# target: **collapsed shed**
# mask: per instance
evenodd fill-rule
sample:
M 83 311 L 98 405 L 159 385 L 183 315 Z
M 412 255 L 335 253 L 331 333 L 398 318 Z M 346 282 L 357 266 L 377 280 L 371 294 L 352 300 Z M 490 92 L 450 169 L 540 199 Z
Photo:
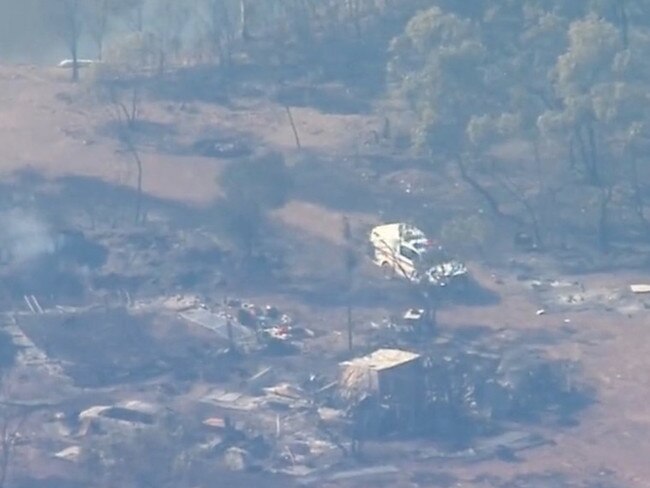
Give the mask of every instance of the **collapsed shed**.
M 390 408 L 397 408 L 404 407 L 410 409 L 420 404 L 423 391 L 422 382 L 423 378 L 422 367 L 419 354 L 397 349 L 378 349 L 371 354 L 340 363 L 341 368 L 339 381 L 340 393 L 343 399 L 350 403 L 358 403 L 369 397 L 373 397 Z

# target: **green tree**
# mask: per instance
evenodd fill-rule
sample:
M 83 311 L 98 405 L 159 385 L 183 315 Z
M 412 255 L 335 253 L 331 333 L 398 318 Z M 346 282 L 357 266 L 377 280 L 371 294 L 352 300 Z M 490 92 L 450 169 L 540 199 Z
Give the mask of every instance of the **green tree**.
M 569 42 L 566 52 L 558 57 L 553 76 L 553 86 L 559 103 L 557 109 L 546 111 L 538 121 L 541 129 L 568 143 L 570 158 L 575 169 L 598 196 L 589 206 L 595 209 L 597 243 L 604 250 L 608 250 L 611 241 L 610 214 L 614 205 L 620 212 L 631 206 L 647 228 L 643 209 L 644 205 L 639 178 L 638 163 L 633 149 L 635 142 L 643 139 L 648 117 L 643 109 L 644 89 L 648 79 L 648 65 L 641 53 L 645 46 L 646 34 L 634 29 L 622 36 L 616 25 L 592 13 L 572 22 L 568 31 Z
M 446 13 L 436 6 L 418 14 L 409 21 L 403 34 L 391 42 L 388 69 L 389 80 L 396 94 L 406 99 L 419 118 L 415 131 L 415 142 L 438 156 L 451 156 L 462 150 L 465 140 L 465 131 L 471 116 L 485 106 L 486 98 L 484 78 L 481 68 L 486 54 L 485 48 L 481 40 L 479 28 L 472 22 L 450 13 Z

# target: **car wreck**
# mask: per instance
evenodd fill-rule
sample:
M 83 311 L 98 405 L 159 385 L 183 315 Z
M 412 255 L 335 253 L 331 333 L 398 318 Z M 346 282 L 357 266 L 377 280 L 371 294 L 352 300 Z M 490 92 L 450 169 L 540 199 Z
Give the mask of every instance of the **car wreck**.
M 412 225 L 405 223 L 392 223 L 375 226 L 370 233 L 370 255 L 374 263 L 381 267 L 385 277 L 389 279 L 398 276 L 415 283 L 427 282 L 436 286 L 446 286 L 454 282 L 460 281 L 468 276 L 468 271 L 465 264 L 447 255 L 442 246 L 429 239 L 423 231 Z

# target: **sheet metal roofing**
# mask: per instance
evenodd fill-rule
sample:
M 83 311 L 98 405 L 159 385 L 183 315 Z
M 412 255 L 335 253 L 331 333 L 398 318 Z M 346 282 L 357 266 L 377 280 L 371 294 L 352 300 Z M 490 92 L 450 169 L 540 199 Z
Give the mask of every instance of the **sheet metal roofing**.
M 348 367 L 361 367 L 377 371 L 385 370 L 411 362 L 419 358 L 420 355 L 412 352 L 396 349 L 379 349 L 368 355 L 341 363 L 341 366 Z

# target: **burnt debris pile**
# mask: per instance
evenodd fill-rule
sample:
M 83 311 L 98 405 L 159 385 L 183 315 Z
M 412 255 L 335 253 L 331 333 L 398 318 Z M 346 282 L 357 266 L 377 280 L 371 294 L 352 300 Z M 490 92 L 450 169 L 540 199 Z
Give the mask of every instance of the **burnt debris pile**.
M 208 368 L 211 364 L 202 341 L 183 334 L 181 327 L 174 323 L 164 327 L 158 326 L 156 318 L 146 313 L 134 314 L 123 308 L 92 308 L 66 313 L 27 314 L 18 317 L 19 326 L 37 347 L 43 350 L 52 360 L 62 364 L 66 374 L 80 387 L 102 387 L 112 385 L 134 383 L 154 378 L 166 373 L 179 377 L 194 374 L 198 364 Z
M 473 436 L 500 431 L 501 423 L 510 422 L 534 423 L 544 421 L 564 423 L 570 421 L 576 412 L 588 403 L 588 390 L 582 385 L 576 383 L 576 366 L 568 362 L 551 360 L 531 351 L 517 350 L 497 355 L 488 353 L 463 351 L 451 356 L 439 357 L 428 357 L 425 362 L 424 375 L 426 397 L 418 426 L 421 431 L 444 440 L 452 440 L 456 443 L 468 442 Z
M 119 289 L 142 295 L 155 295 L 175 290 L 213 289 L 224 281 L 221 269 L 224 255 L 222 250 L 212 237 L 200 232 L 189 233 L 182 230 L 170 230 L 163 224 L 152 224 L 141 228 L 125 229 L 120 231 L 108 230 L 97 236 L 99 240 L 107 245 L 111 251 L 108 261 L 99 274 L 94 275 L 93 284 L 95 288 L 110 292 Z
M 501 351 L 458 349 L 447 344 L 420 354 L 397 350 L 379 350 L 366 357 L 343 363 L 339 400 L 351 421 L 352 435 L 361 438 L 383 438 L 388 436 L 432 438 L 456 448 L 468 445 L 477 437 L 498 434 L 505 424 L 566 423 L 572 422 L 576 413 L 589 404 L 591 396 L 589 388 L 580 381 L 577 366 L 570 362 L 550 360 L 541 353 L 526 348 L 516 347 Z

